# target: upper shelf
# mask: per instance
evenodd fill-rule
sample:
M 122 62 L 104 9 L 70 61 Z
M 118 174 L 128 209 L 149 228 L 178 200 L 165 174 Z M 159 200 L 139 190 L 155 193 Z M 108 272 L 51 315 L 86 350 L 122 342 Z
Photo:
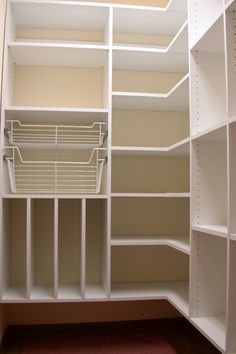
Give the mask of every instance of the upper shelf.
M 46 43 L 13 42 L 8 45 L 10 50 L 12 58 L 14 63 L 18 65 L 43 66 L 78 67 L 90 67 L 95 68 L 102 67 L 106 64 L 107 55 L 106 46 L 86 45 L 81 46 L 69 44 L 65 45 Z
M 186 21 L 187 17 L 187 7 L 186 0 L 172 0 L 166 8 L 147 8 L 143 7 L 123 6 L 114 6 L 114 17 L 113 28 L 115 33 L 140 33 L 148 35 L 152 35 L 175 36 L 182 24 Z
M 11 0 L 11 7 L 14 17 L 15 23 L 17 27 L 31 27 L 36 28 L 59 29 L 63 29 L 95 31 L 103 31 L 106 25 L 109 9 L 107 5 L 78 2 L 76 1 L 43 1 Z
M 168 92 L 163 94 L 130 92 L 113 92 L 113 108 L 118 109 L 139 109 L 148 110 L 171 111 L 188 111 L 189 107 L 189 91 L 188 87 L 189 81 L 189 75 L 187 74 Z
M 144 47 L 132 46 L 124 45 L 114 46 L 113 61 L 113 66 L 115 69 L 138 70 L 152 70 L 174 72 L 188 72 L 188 58 L 187 54 L 188 46 L 188 40 L 187 23 L 186 21 L 175 37 L 171 42 L 166 48 Z

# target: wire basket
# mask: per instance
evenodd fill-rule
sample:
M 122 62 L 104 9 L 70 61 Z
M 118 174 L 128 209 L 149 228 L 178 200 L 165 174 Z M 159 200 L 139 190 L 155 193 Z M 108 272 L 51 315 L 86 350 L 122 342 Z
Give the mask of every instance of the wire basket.
M 23 159 L 19 147 L 7 147 L 6 150 L 11 152 L 11 156 L 5 155 L 3 159 L 7 162 L 11 189 L 13 193 L 22 193 L 47 194 L 51 193 L 62 194 L 94 194 L 100 192 L 103 168 L 107 158 L 101 156 L 104 155 L 105 148 L 95 148 L 91 150 L 89 159 L 85 161 L 74 161 L 68 160 L 64 161 L 36 160 L 29 160 Z
M 22 147 L 39 146 L 55 146 L 72 147 L 74 146 L 82 148 L 90 148 L 101 147 L 106 136 L 107 132 L 103 129 L 106 124 L 105 122 L 95 122 L 90 125 L 69 125 L 23 124 L 18 120 L 9 120 L 6 122 L 10 125 L 10 129 L 5 129 L 5 134 L 8 136 L 10 144 Z

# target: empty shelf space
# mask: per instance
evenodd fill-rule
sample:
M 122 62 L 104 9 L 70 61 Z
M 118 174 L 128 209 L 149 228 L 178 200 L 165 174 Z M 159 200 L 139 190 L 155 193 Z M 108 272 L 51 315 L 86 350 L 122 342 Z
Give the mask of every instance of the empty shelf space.
M 195 224 L 193 225 L 192 226 L 192 230 L 201 232 L 209 234 L 215 236 L 224 237 L 222 238 L 227 238 L 228 234 L 228 229 L 226 225 L 199 225 Z
M 136 109 L 162 111 L 175 111 L 188 112 L 188 75 L 186 75 L 169 91 L 166 93 L 154 93 L 132 92 L 117 92 L 113 91 L 113 109 Z
M 8 45 L 13 61 L 16 65 L 26 66 L 42 66 L 65 67 L 74 67 L 99 68 L 105 66 L 107 61 L 107 53 L 108 47 L 104 46 L 87 46 L 81 47 L 72 44 L 62 45 L 54 43 L 39 43 L 17 42 L 10 42 Z
M 91 199 L 86 201 L 86 228 L 85 235 L 86 233 L 85 242 L 85 297 L 91 299 L 96 299 L 96 295 L 99 299 L 107 297 L 106 296 L 104 288 L 106 285 L 106 268 L 105 264 L 107 264 L 107 249 L 108 245 L 107 240 L 107 202 L 104 200 L 95 200 Z
M 158 193 L 162 194 L 175 193 L 189 193 L 189 160 L 186 156 L 170 157 L 150 155 L 146 156 L 142 153 L 141 156 L 112 156 L 112 193 Z
M 225 321 L 226 323 L 225 317 L 220 317 L 210 316 L 208 317 L 199 317 L 191 318 L 191 322 L 215 345 L 217 346 L 217 347 L 220 351 L 224 351 L 226 346 L 226 326 Z
M 115 6 L 114 11 L 114 18 L 113 29 L 115 34 L 113 39 L 115 44 L 133 44 L 152 45 L 153 47 L 157 47 L 161 44 L 163 44 L 163 38 L 161 42 L 160 37 L 164 37 L 172 39 L 186 20 L 187 16 L 186 10 L 187 10 L 186 2 L 182 0 L 180 4 L 173 0 L 170 6 L 166 7 L 166 9 L 160 8 L 150 8 L 127 6 Z
M 100 284 L 88 284 L 90 285 L 86 285 L 85 294 L 85 299 L 88 300 L 94 301 L 94 300 L 98 301 L 101 300 L 105 300 L 107 299 L 107 295 L 102 285 Z
M 196 231 L 193 231 L 191 248 L 192 250 L 191 264 L 193 275 L 190 290 L 192 301 L 192 320 L 202 331 L 210 339 L 221 349 L 225 349 L 225 339 L 226 327 L 223 319 L 226 315 L 226 304 L 227 294 L 226 290 L 227 276 L 227 240 L 220 237 L 213 237 L 210 235 Z
M 5 302 L 12 302 L 26 300 L 26 288 L 23 286 L 12 286 L 8 288 L 7 288 L 4 292 L 2 296 L 2 301 Z
M 57 296 L 58 300 L 78 300 L 76 301 L 81 300 L 81 296 L 80 287 L 77 285 L 61 285 L 58 287 L 58 291 Z
M 42 146 L 53 147 L 66 147 L 89 148 L 101 147 L 105 137 L 105 133 L 104 126 L 107 124 L 103 122 L 95 122 L 90 125 L 60 125 L 38 124 L 23 124 L 17 120 L 7 121 L 7 126 L 4 131 L 9 140 L 10 144 L 19 146 L 20 147 L 38 147 Z
M 86 5 L 86 4 L 58 2 L 48 1 L 43 3 L 30 1 L 24 3 L 17 1 L 11 1 L 12 18 L 16 28 L 15 37 L 19 39 L 24 38 L 43 40 L 57 39 L 65 42 L 69 41 L 84 42 L 90 42 L 105 43 L 105 40 L 107 32 L 107 27 L 109 8 L 104 5 L 100 6 L 95 4 Z
M 152 299 L 167 299 L 183 313 L 187 315 L 189 310 L 188 293 L 188 282 L 161 282 L 157 283 L 135 283 L 123 284 L 125 283 L 117 284 L 112 284 L 111 299 L 118 300 L 129 300 Z
M 208 31 L 210 31 L 216 21 L 222 16 L 223 12 L 223 2 L 220 0 L 209 0 L 206 4 L 205 0 L 197 0 L 195 1 L 191 1 L 189 5 L 189 26 L 190 48 L 191 48 L 197 43 L 200 38 L 203 38 L 208 35 Z M 213 37 L 213 42 L 215 39 Z
M 162 246 L 163 245 L 169 246 L 189 255 L 190 253 L 189 236 L 145 236 L 139 235 L 137 236 L 133 235 L 127 236 L 120 235 L 116 236 L 112 236 L 111 241 L 111 245 L 114 246 L 132 246 L 158 245 Z
M 54 293 L 54 289 L 52 286 L 42 285 L 37 285 L 32 288 L 31 293 L 30 299 L 34 301 L 46 301 L 55 299 Z
M 96 67 L 86 67 L 78 66 L 74 67 L 62 66 L 43 66 L 43 63 L 37 66 L 27 65 L 15 65 L 9 54 L 7 64 L 10 77 L 9 82 L 13 83 L 6 88 L 6 94 L 8 97 L 8 105 L 19 107 L 39 107 L 44 108 L 49 107 L 56 107 L 62 109 L 69 106 L 71 110 L 81 110 L 87 111 L 91 110 L 98 111 L 107 107 L 107 92 L 106 90 L 108 77 L 106 67 L 102 64 Z M 91 57 L 97 57 L 96 53 L 91 53 Z M 84 60 L 88 63 L 86 55 L 84 55 Z M 41 59 L 41 53 L 36 56 Z M 56 57 L 60 58 L 61 54 L 57 54 Z M 53 59 L 55 56 L 53 53 Z
M 7 147 L 5 160 L 9 174 L 10 185 L 12 193 L 23 193 L 40 194 L 55 193 L 76 194 L 99 193 L 101 185 L 103 168 L 105 161 L 105 156 L 103 157 L 106 149 L 100 148 L 95 148 L 91 150 L 68 150 L 63 152 L 58 150 L 32 149 L 29 152 L 27 149 L 21 150 L 17 147 Z
M 227 225 L 227 155 L 226 132 L 226 128 L 224 127 L 208 134 L 204 135 L 193 141 L 193 148 L 192 173 L 193 179 L 192 183 L 193 207 L 193 225 Z M 225 231 L 225 229 L 217 231 L 220 233 Z

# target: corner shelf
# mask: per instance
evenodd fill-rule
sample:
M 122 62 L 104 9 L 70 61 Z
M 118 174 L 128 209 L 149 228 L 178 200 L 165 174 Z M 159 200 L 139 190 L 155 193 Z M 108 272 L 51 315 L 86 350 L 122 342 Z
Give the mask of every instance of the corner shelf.
M 228 237 L 228 230 L 226 225 L 198 225 L 193 224 L 192 226 L 192 230 L 197 231 L 204 233 L 206 233 L 215 236 L 226 238 Z
M 188 83 L 189 75 L 187 73 L 168 93 L 151 93 L 129 92 L 112 92 L 113 98 L 113 108 L 118 109 L 137 109 L 167 111 L 188 111 Z

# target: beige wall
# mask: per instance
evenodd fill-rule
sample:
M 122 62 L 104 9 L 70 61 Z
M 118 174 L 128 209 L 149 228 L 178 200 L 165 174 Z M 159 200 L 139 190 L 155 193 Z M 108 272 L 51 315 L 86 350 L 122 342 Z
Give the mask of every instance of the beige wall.
M 123 302 L 117 303 L 111 302 L 103 303 L 47 304 L 15 304 L 0 306 L 0 340 L 5 328 L 5 323 L 10 324 L 25 324 L 48 323 L 73 323 L 82 322 L 128 320 L 174 317 L 179 316 L 179 313 L 166 301 L 137 301 L 133 302 Z M 100 2 L 106 2 L 113 3 L 117 2 L 122 3 L 138 4 L 154 6 L 164 6 L 169 2 L 166 0 L 138 0 L 134 1 L 128 0 L 100 0 Z M 0 63 L 2 58 L 3 46 L 2 41 L 3 35 L 5 4 L 5 0 L 0 0 Z M 2 70 L 0 70 L 0 81 L 2 74 Z M 5 321 L 3 317 L 3 311 L 4 309 Z

